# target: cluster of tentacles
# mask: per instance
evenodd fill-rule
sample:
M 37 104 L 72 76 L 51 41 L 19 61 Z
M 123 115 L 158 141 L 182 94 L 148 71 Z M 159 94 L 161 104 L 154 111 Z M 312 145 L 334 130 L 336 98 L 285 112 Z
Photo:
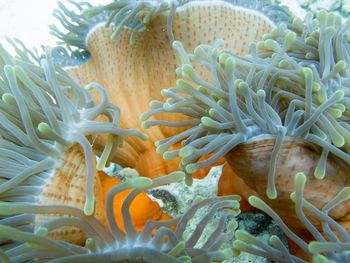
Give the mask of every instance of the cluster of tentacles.
M 350 70 L 350 47 L 349 20 L 343 21 L 339 15 L 322 11 L 316 14 L 308 14 L 304 20 L 292 18 L 287 9 L 269 4 L 268 1 L 240 1 L 226 0 L 209 2 L 204 0 L 153 1 L 119 0 L 107 5 L 95 7 L 88 3 L 71 3 L 78 12 L 70 10 L 61 3 L 54 14 L 68 32 L 61 32 L 55 25 L 50 28 L 66 47 L 47 48 L 45 54 L 35 55 L 18 41 L 11 41 L 18 57 L 13 57 L 0 46 L 0 230 L 0 261 L 9 262 L 214 262 L 226 260 L 243 251 L 279 262 L 339 262 L 350 262 L 350 238 L 348 222 L 350 191 L 347 178 L 350 162 Z M 166 17 L 165 31 L 177 57 L 176 86 L 160 90 L 165 101 L 155 100 L 150 102 L 151 109 L 140 116 L 143 129 L 158 126 L 181 128 L 180 132 L 156 142 L 157 151 L 167 162 L 180 157 L 179 171 L 154 179 L 143 177 L 130 178 L 110 188 L 105 197 L 101 196 L 101 183 L 97 171 L 103 169 L 116 149 L 122 146 L 122 136 L 133 136 L 147 139 L 146 135 L 135 129 L 119 128 L 120 110 L 109 98 L 110 94 L 96 82 L 82 87 L 60 67 L 81 64 L 89 60 L 91 55 L 87 49 L 87 39 L 96 26 L 102 23 L 111 28 L 111 38 L 116 39 L 124 29 L 130 32 L 129 43 L 134 46 L 141 34 L 147 34 L 148 26 L 161 16 Z M 263 193 L 248 198 L 249 204 L 271 216 L 290 240 L 296 244 L 308 259 L 291 253 L 278 237 L 272 235 L 267 244 L 242 230 L 236 230 L 237 222 L 227 224 L 228 212 L 238 215 L 240 197 L 235 195 L 199 200 L 185 213 L 167 221 L 147 221 L 141 232 L 137 230 L 131 214 L 131 205 L 138 195 L 160 186 L 176 182 L 190 181 L 192 173 L 215 164 L 224 157 L 233 167 L 230 155 L 239 147 L 273 140 Z M 211 44 L 202 43 L 190 54 L 173 35 L 173 19 L 179 9 L 213 2 L 225 5 L 237 5 L 244 8 L 261 11 L 277 26 L 261 40 L 250 45 L 250 54 L 246 56 L 237 55 L 223 48 L 224 41 L 218 39 Z M 314 240 L 308 243 L 286 224 L 271 200 L 284 203 L 280 193 L 281 159 L 285 162 L 285 143 L 296 142 L 318 156 L 311 175 L 303 170 L 288 169 L 282 174 L 293 179 L 293 189 L 288 197 L 295 207 L 294 216 Z M 306 192 L 307 181 L 327 179 L 332 176 L 340 177 L 333 189 L 340 189 L 336 195 L 324 197 L 321 203 L 312 203 L 318 196 Z M 53 232 L 62 229 L 78 229 L 83 235 L 85 244 L 77 244 L 63 237 L 53 238 Z M 100 134 L 108 134 L 108 139 L 97 164 L 95 160 L 94 142 Z M 199 243 L 203 232 L 219 209 L 223 211 L 216 227 L 204 242 Z M 184 234 L 189 222 L 203 206 L 208 209 L 189 237 Z M 53 186 L 60 192 L 65 187 L 78 188 L 64 200 L 52 201 L 56 193 L 50 193 Z M 73 186 L 53 184 L 64 173 L 80 179 Z M 123 202 L 120 211 L 115 211 L 115 200 L 124 190 L 131 190 Z M 171 114 L 184 115 L 183 119 L 175 121 L 149 118 L 159 115 L 163 117 Z M 123 224 L 123 230 L 115 219 L 118 212 Z M 226 245 L 234 235 L 235 239 L 231 247 Z M 79 188 L 84 181 L 83 196 Z M 75 154 L 76 159 L 68 160 Z
M 251 45 L 251 56 L 240 57 L 220 48 L 221 40 L 213 45 L 199 45 L 192 54 L 187 54 L 179 42 L 172 43 L 181 62 L 177 70 L 179 78 L 176 87 L 162 90 L 162 95 L 168 99 L 164 102 L 152 101 L 150 105 L 152 109 L 141 116 L 145 128 L 156 125 L 181 126 L 192 126 L 181 133 L 158 142 L 157 151 L 163 154 L 165 159 L 170 160 L 178 156 L 182 157 L 181 168 L 189 174 L 214 163 L 230 151 L 237 145 L 268 136 L 277 137 L 270 167 L 269 180 L 267 195 L 273 198 L 276 194 L 273 182 L 280 148 L 285 138 L 295 138 L 316 144 L 323 148 L 322 156 L 315 171 L 315 177 L 320 179 L 325 176 L 325 168 L 328 152 L 332 153 L 347 163 L 350 163 L 349 148 L 350 139 L 349 126 L 348 99 L 349 72 L 346 66 L 349 61 L 347 33 L 348 21 L 342 24 L 337 15 L 320 12 L 316 18 L 307 17 L 304 25 L 297 17 L 288 29 L 283 23 L 262 41 Z M 151 116 L 163 112 L 184 114 L 192 118 L 184 123 L 165 123 L 161 121 L 146 120 Z M 170 151 L 170 146 L 181 140 L 182 148 Z M 198 161 L 201 157 L 211 155 L 208 159 Z M 330 54 L 329 49 L 334 50 Z
M 224 208 L 230 208 L 239 211 L 239 197 L 235 196 L 221 197 L 199 201 L 184 214 L 171 220 L 163 222 L 149 221 L 139 234 L 134 228 L 129 211 L 130 205 L 138 194 L 148 189 L 162 185 L 180 181 L 184 179 L 184 173 L 176 172 L 153 180 L 143 177 L 130 179 L 121 184 L 116 186 L 109 191 L 106 202 L 106 210 L 108 225 L 107 229 L 96 217 L 85 215 L 82 210 L 72 207 L 61 205 L 38 205 L 21 202 L 0 202 L 0 215 L 15 216 L 10 223 L 3 221 L 0 227 L 1 246 L 0 257 L 4 262 L 27 262 L 33 260 L 37 262 L 123 262 L 129 260 L 133 262 L 206 262 L 220 261 L 233 256 L 230 249 L 220 250 L 221 245 L 232 236 L 233 231 L 237 225 L 233 224 L 223 226 L 227 215 L 223 214 L 217 227 L 202 246 L 195 247 L 207 222 L 214 216 L 217 210 Z M 79 246 L 63 241 L 50 239 L 47 233 L 63 226 L 72 226 L 83 230 L 86 236 L 85 247 Z M 27 213 L 37 215 L 54 213 L 63 216 L 68 216 L 49 221 L 39 226 L 34 233 L 26 231 L 19 226 L 25 222 Z M 114 196 L 129 188 L 133 189 L 127 197 L 122 206 L 122 213 L 125 233 L 119 228 L 114 217 L 113 204 Z M 212 204 L 208 214 L 204 216 L 196 230 L 185 240 L 183 236 L 186 226 L 199 208 Z M 10 240 L 17 243 L 9 243 Z
M 267 176 L 266 197 L 279 200 L 275 182 L 283 142 L 293 140 L 316 146 L 321 156 L 312 174 L 321 181 L 327 174 L 327 157 L 331 154 L 348 165 L 350 161 L 349 142 L 349 68 L 349 20 L 343 22 L 337 14 L 321 11 L 315 16 L 309 13 L 303 21 L 296 17 L 289 25 L 281 24 L 269 34 L 265 35 L 264 40 L 251 45 L 251 55 L 243 57 L 237 56 L 221 48 L 222 42 L 218 41 L 213 45 L 199 45 L 191 55 L 185 51 L 180 42 L 175 41 L 173 45 L 180 62 L 176 72 L 179 77 L 175 87 L 161 90 L 167 101 L 152 101 L 150 105 L 152 109 L 144 113 L 141 117 L 144 129 L 158 124 L 173 127 L 183 126 L 187 127 L 183 132 L 157 142 L 157 150 L 167 161 L 177 157 L 181 158 L 180 168 L 188 174 L 213 164 L 223 157 L 228 155 L 239 145 L 244 145 L 261 140 L 271 139 L 275 141 L 271 155 Z M 346 177 L 343 189 L 320 210 L 303 199 L 303 180 L 301 175 L 297 175 L 295 191 L 291 198 L 296 204 L 296 215 L 317 241 L 308 245 L 290 231 L 272 209 L 259 199 L 254 197 L 248 199 L 251 205 L 264 211 L 275 219 L 282 227 L 287 235 L 310 255 L 322 253 L 331 261 L 348 260 L 349 241 L 347 232 L 328 215 L 329 211 L 344 200 L 347 205 L 349 197 Z M 275 237 L 271 241 L 272 248 L 254 240 L 254 247 L 246 244 L 253 242 L 251 237 L 238 231 L 237 238 L 247 243 L 236 242 L 237 248 L 281 262 L 298 262 L 302 259 L 293 258 Z M 152 116 L 160 113 L 182 113 L 190 118 L 184 122 L 165 122 L 161 120 L 147 120 Z M 322 227 L 324 238 L 303 214 L 304 207 L 312 213 Z M 182 142 L 180 148 L 172 148 L 178 141 Z M 315 256 L 315 263 L 322 257 Z

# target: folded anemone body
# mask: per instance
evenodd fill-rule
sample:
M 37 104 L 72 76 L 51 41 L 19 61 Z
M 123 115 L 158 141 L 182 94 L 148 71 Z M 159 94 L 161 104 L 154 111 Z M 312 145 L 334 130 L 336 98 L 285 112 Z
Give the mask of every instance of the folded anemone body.
M 212 43 L 219 38 L 227 40 L 225 46 L 229 50 L 235 54 L 243 55 L 249 52 L 249 42 L 261 39 L 262 35 L 273 30 L 278 22 L 289 19 L 288 11 L 278 6 L 271 5 L 265 1 L 144 1 L 123 0 L 102 6 L 92 6 L 85 3 L 65 6 L 61 4 L 55 15 L 65 30 L 61 31 L 53 27 L 52 32 L 67 47 L 68 51 L 62 47 L 56 49 L 56 60 L 67 66 L 67 70 L 75 80 L 84 85 L 92 81 L 96 81 L 102 84 L 107 90 L 111 100 L 125 110 L 120 120 L 121 125 L 126 128 L 135 127 L 141 128 L 141 123 L 138 118 L 141 113 L 148 109 L 148 103 L 152 100 L 161 100 L 160 92 L 162 88 L 174 86 L 176 81 L 176 61 L 171 45 L 173 39 L 181 41 L 186 50 L 193 50 L 199 43 Z M 152 127 L 149 133 L 150 139 L 146 142 L 135 141 L 131 138 L 126 138 L 124 147 L 120 149 L 112 156 L 114 161 L 125 167 L 132 167 L 138 170 L 141 175 L 152 177 L 173 171 L 177 166 L 177 161 L 165 162 L 155 153 L 154 142 L 166 136 L 173 135 L 184 130 L 177 121 L 184 125 L 193 125 L 185 115 L 167 115 L 161 114 L 160 118 L 174 127 L 170 128 L 163 126 Z M 105 144 L 105 138 L 101 136 L 96 141 L 96 146 Z M 76 66 L 76 61 L 81 61 L 80 65 Z
M 312 235 L 312 242 L 307 243 L 296 234 L 289 229 L 278 214 L 262 200 L 254 195 L 249 198 L 249 203 L 254 207 L 263 211 L 274 219 L 284 232 L 300 249 L 304 251 L 307 257 L 303 258 L 292 255 L 277 236 L 272 236 L 267 244 L 262 242 L 246 232 L 241 230 L 236 231 L 235 235 L 234 248 L 239 251 L 243 251 L 270 259 L 277 262 L 286 263 L 301 263 L 303 262 L 324 263 L 349 262 L 350 258 L 349 249 L 350 251 L 350 235 L 343 227 L 344 222 L 338 223 L 329 216 L 329 212 L 338 205 L 345 202 L 349 204 L 350 194 L 350 187 L 345 187 L 338 192 L 326 205 L 319 209 L 312 204 L 304 197 L 306 182 L 306 176 L 302 173 L 297 173 L 294 179 L 294 190 L 290 197 L 295 205 L 295 212 L 307 231 Z M 320 232 L 315 226 L 312 220 L 305 215 L 305 211 L 309 211 L 317 220 L 322 227 Z
M 54 64 L 49 49 L 39 65 L 18 57 L 13 57 L 0 45 L 0 136 L 0 201 L 8 203 L 23 202 L 34 204 L 57 204 L 70 206 L 82 209 L 86 215 L 94 214 L 104 222 L 104 198 L 100 187 L 101 183 L 96 171 L 103 168 L 111 151 L 120 145 L 123 136 L 127 135 L 147 138 L 144 134 L 135 129 L 123 129 L 119 127 L 120 111 L 118 107 L 110 103 L 105 90 L 98 83 L 93 83 L 83 88 L 68 76 L 59 66 Z M 31 231 L 37 225 L 51 217 L 34 217 L 29 213 L 25 213 L 14 216 L 0 218 L 0 225 L 18 226 L 19 229 Z M 107 134 L 109 139 L 104 152 L 101 157 L 100 162 L 96 165 L 93 141 L 97 134 Z M 96 104 L 90 92 L 100 93 L 101 102 Z M 64 232 L 54 234 L 59 238 Z M 51 209 L 50 213 L 55 215 L 55 210 Z
M 180 62 L 176 72 L 180 78 L 177 82 L 176 87 L 162 90 L 165 101 L 155 101 L 151 103 L 152 109 L 143 114 L 144 126 L 163 125 L 168 124 L 147 119 L 160 113 L 169 114 L 185 114 L 193 123 L 182 132 L 156 142 L 157 150 L 167 160 L 181 156 L 180 168 L 190 174 L 201 168 L 211 165 L 224 156 L 235 172 L 265 200 L 278 198 L 272 207 L 280 214 L 281 213 L 294 224 L 295 218 L 289 216 L 292 206 L 289 195 L 293 188 L 289 173 L 304 172 L 311 182 L 306 193 L 306 199 L 311 198 L 313 203 L 320 208 L 326 203 L 349 182 L 348 177 L 350 160 L 349 103 L 349 46 L 349 20 L 343 22 L 340 17 L 332 13 L 320 12 L 315 16 L 308 14 L 304 21 L 295 18 L 289 25 L 282 24 L 265 36 L 265 40 L 251 45 L 251 55 L 242 57 L 222 49 L 222 40 L 213 45 L 199 45 L 192 54 L 187 54 L 180 42 L 173 44 Z M 332 216 L 340 218 L 348 214 L 350 207 L 346 204 L 333 211 Z M 182 143 L 180 148 L 172 147 L 178 142 Z
M 94 216 L 86 216 L 83 211 L 76 208 L 59 205 L 52 206 L 2 202 L 0 204 L 0 214 L 8 216 L 23 213 L 46 214 L 54 211 L 58 214 L 70 216 L 50 221 L 40 226 L 35 233 L 29 233 L 16 228 L 0 224 L 0 238 L 16 241 L 15 246 L 0 246 L 0 258 L 5 262 L 26 262 L 30 261 L 41 262 L 137 262 L 167 263 L 194 262 L 202 263 L 211 262 L 217 262 L 232 257 L 232 249 L 222 249 L 222 244 L 231 237 L 236 224 L 231 222 L 225 228 L 226 212 L 222 215 L 216 228 L 202 246 L 196 246 L 203 230 L 217 211 L 224 208 L 230 209 L 239 214 L 239 196 L 230 196 L 199 201 L 181 216 L 164 222 L 148 221 L 143 230 L 138 233 L 132 222 L 129 211 L 130 205 L 138 194 L 148 189 L 162 185 L 183 180 L 185 175 L 181 172 L 176 172 L 153 180 L 143 177 L 130 179 L 110 189 L 107 196 L 106 209 L 108 229 Z M 80 228 L 87 237 L 85 246 L 78 246 L 62 241 L 49 239 L 47 235 L 50 231 L 63 226 L 72 226 Z M 124 227 L 124 233 L 118 225 L 114 215 L 114 196 L 127 189 L 132 189 L 126 198 L 121 208 Z M 195 230 L 188 238 L 184 238 L 184 232 L 189 221 L 200 208 L 208 205 L 212 205 L 208 213 L 202 219 Z

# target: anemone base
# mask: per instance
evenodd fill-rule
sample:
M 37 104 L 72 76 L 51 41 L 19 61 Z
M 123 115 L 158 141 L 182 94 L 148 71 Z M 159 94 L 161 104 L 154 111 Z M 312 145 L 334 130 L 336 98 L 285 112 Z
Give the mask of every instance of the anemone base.
M 330 154 L 327 161 L 326 168 L 326 176 L 322 179 L 315 178 L 314 172 L 320 157 L 320 150 L 310 144 L 294 140 L 285 140 L 278 155 L 276 172 L 275 177 L 275 183 L 277 191 L 277 199 L 273 200 L 269 199 L 266 194 L 266 187 L 268 183 L 268 176 L 270 165 L 270 161 L 275 141 L 274 139 L 261 139 L 250 143 L 237 146 L 234 150 L 230 151 L 225 157 L 229 164 L 237 175 L 242 178 L 247 185 L 257 192 L 260 197 L 272 207 L 274 211 L 280 215 L 287 225 L 291 227 L 294 231 L 298 231 L 304 228 L 298 219 L 295 211 L 294 204 L 290 198 L 290 194 L 294 189 L 294 177 L 296 173 L 303 172 L 307 177 L 307 183 L 305 187 L 305 199 L 320 209 L 326 204 L 344 187 L 349 185 L 349 167 Z M 329 213 L 333 218 L 340 221 L 350 213 L 350 201 L 339 205 Z M 320 224 L 305 210 L 306 215 L 310 217 L 316 224 Z

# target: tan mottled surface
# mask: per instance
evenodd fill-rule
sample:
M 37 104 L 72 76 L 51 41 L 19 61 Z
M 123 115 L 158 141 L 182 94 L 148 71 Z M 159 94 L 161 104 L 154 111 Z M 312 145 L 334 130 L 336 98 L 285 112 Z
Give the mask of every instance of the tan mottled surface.
M 87 42 L 88 49 L 91 53 L 91 59 L 85 64 L 68 71 L 80 84 L 86 84 L 93 81 L 99 82 L 108 90 L 111 100 L 121 108 L 122 112 L 120 125 L 124 128 L 140 128 L 141 123 L 138 118 L 140 114 L 149 109 L 148 103 L 152 100 L 162 100 L 160 93 L 161 89 L 174 86 L 176 81 L 175 71 L 176 67 L 176 59 L 166 32 L 166 16 L 156 17 L 148 26 L 147 32 L 138 34 L 136 43 L 132 46 L 129 45 L 130 30 L 123 30 L 115 41 L 110 40 L 112 29 L 106 28 L 102 25 L 96 28 L 89 36 Z M 212 43 L 219 39 L 225 39 L 225 48 L 240 56 L 248 53 L 249 43 L 256 40 L 260 40 L 263 34 L 270 31 L 273 27 L 270 21 L 253 11 L 222 2 L 206 1 L 204 2 L 193 2 L 178 9 L 173 20 L 173 31 L 175 39 L 181 41 L 188 52 L 192 52 L 197 45 Z M 146 131 L 150 137 L 150 141 L 144 142 L 136 138 L 125 138 L 124 147 L 115 154 L 113 160 L 121 165 L 145 170 L 143 175 L 151 177 L 159 176 L 172 169 L 174 165 L 162 160 L 161 156 L 157 157 L 152 154 L 155 150 L 154 142 L 179 132 L 181 129 L 162 127 L 153 127 Z M 166 114 L 161 114 L 158 119 L 169 120 L 177 120 L 184 119 L 184 115 Z M 152 163 L 148 161 L 142 161 L 147 155 L 155 158 L 152 166 L 145 167 L 145 163 Z M 96 142 L 96 146 L 105 144 L 105 139 L 102 135 Z M 171 165 L 171 169 L 165 167 Z
M 305 199 L 315 205 L 316 207 L 321 208 L 329 201 L 344 187 L 349 185 L 349 167 L 345 165 L 334 156 L 332 154 L 328 157 L 326 177 L 321 180 L 314 177 L 314 171 L 320 155 L 318 151 L 310 145 L 305 143 L 291 140 L 286 140 L 281 148 L 277 164 L 276 177 L 276 186 L 278 195 L 276 200 L 269 200 L 266 196 L 267 176 L 269 167 L 269 163 L 275 140 L 271 139 L 260 140 L 247 144 L 240 145 L 226 155 L 226 159 L 237 175 L 241 177 L 247 185 L 257 192 L 261 198 L 269 204 L 277 214 L 281 216 L 285 222 L 295 230 L 299 230 L 303 228 L 295 213 L 294 203 L 290 199 L 290 193 L 294 191 L 294 177 L 296 173 L 303 172 L 307 178 L 304 195 Z M 332 218 L 340 220 L 349 214 L 350 210 L 350 201 L 339 205 L 329 213 Z M 305 211 L 308 216 L 310 214 Z M 319 224 L 319 222 L 314 223 Z
M 66 154 L 64 164 L 59 168 L 48 178 L 46 183 L 40 196 L 39 204 L 48 205 L 66 205 L 81 209 L 84 209 L 85 198 L 86 172 L 84 154 L 79 145 L 74 145 Z M 64 227 L 48 233 L 50 238 L 64 240 L 76 244 L 83 245 L 85 241 L 85 236 L 81 230 L 71 227 Z M 105 203 L 100 180 L 96 171 L 95 178 L 95 198 L 96 202 L 95 211 L 95 216 L 104 224 L 106 224 L 105 213 Z M 38 215 L 35 219 L 36 227 L 47 221 L 58 217 L 53 215 Z

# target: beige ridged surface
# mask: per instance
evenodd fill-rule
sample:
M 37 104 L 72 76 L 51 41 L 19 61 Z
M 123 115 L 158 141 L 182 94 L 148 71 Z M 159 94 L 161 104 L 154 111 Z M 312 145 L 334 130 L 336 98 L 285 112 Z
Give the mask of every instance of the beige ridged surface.
M 349 185 L 349 167 L 330 153 L 327 163 L 326 177 L 322 180 L 314 178 L 314 171 L 320 156 L 319 152 L 311 145 L 301 142 L 290 140 L 285 141 L 280 151 L 277 164 L 276 177 L 276 187 L 278 195 L 276 200 L 269 200 L 266 196 L 267 176 L 271 154 L 275 141 L 272 139 L 266 139 L 240 145 L 226 155 L 226 159 L 237 175 L 241 177 L 247 185 L 257 192 L 261 198 L 269 204 L 277 214 L 279 214 L 285 222 L 295 230 L 300 230 L 304 228 L 300 223 L 295 212 L 295 208 L 294 204 L 290 199 L 290 195 L 294 190 L 294 177 L 296 173 L 303 172 L 307 177 L 307 182 L 305 186 L 304 198 L 320 209 L 328 202 L 344 187 Z M 349 220 L 345 218 L 350 216 L 350 200 L 339 205 L 330 212 L 331 217 L 346 224 Z M 313 220 L 314 223 L 319 225 L 318 221 Z M 306 215 L 310 215 L 306 210 Z
M 53 172 L 53 173 L 47 180 L 40 197 L 39 204 L 48 205 L 63 205 L 72 206 L 76 208 L 84 209 L 85 198 L 86 172 L 84 154 L 79 145 L 76 145 L 67 151 L 64 162 L 60 168 Z M 49 237 L 55 239 L 64 240 L 75 244 L 84 245 L 85 239 L 85 235 L 78 228 L 70 227 L 63 227 L 56 230 L 49 232 Z M 95 175 L 95 189 L 94 187 L 96 204 L 95 209 L 95 216 L 104 224 L 106 224 L 105 211 L 105 203 L 100 180 L 97 172 Z M 38 215 L 35 219 L 35 225 L 38 226 L 45 222 L 58 217 L 57 215 Z
M 174 86 L 177 78 L 175 74 L 176 64 L 176 59 L 166 32 L 166 16 L 159 16 L 147 25 L 147 32 L 138 34 L 135 45 L 129 45 L 130 30 L 123 30 L 114 42 L 109 38 L 113 30 L 100 25 L 88 36 L 87 43 L 91 56 L 87 63 L 75 68 L 69 69 L 69 73 L 82 85 L 95 81 L 103 85 L 108 91 L 111 100 L 122 109 L 121 128 L 141 128 L 139 119 L 139 115 L 149 109 L 148 103 L 152 100 L 162 100 L 160 93 L 161 89 Z M 179 7 L 173 19 L 173 31 L 175 39 L 181 41 L 188 52 L 192 52 L 197 45 L 212 43 L 219 39 L 225 39 L 225 48 L 238 55 L 248 54 L 249 44 L 253 41 L 260 40 L 263 34 L 271 31 L 273 24 L 266 18 L 253 11 L 222 2 L 206 1 L 198 1 Z M 153 154 L 155 150 L 154 142 L 177 133 L 182 129 L 162 127 L 153 127 L 145 132 L 151 137 L 146 143 L 134 138 L 125 138 L 125 143 L 123 148 L 117 151 L 112 160 L 124 166 L 136 168 L 144 176 L 155 177 L 177 168 L 177 161 L 169 162 L 163 160 L 161 155 Z M 172 121 L 183 120 L 184 115 L 165 114 L 167 115 L 159 115 L 159 119 Z M 95 143 L 97 147 L 105 144 L 105 137 L 99 137 Z

